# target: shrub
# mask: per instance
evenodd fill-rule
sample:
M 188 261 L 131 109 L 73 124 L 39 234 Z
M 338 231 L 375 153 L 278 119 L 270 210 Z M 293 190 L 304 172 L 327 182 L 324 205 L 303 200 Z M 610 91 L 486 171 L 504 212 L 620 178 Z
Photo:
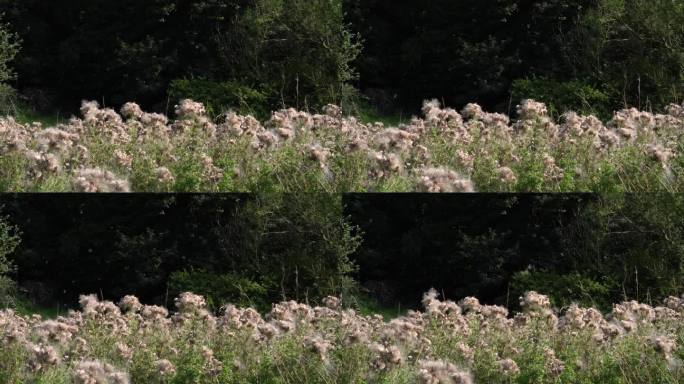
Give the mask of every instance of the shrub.
M 0 216 L 0 307 L 4 308 L 14 305 L 16 296 L 16 286 L 11 276 L 15 269 L 13 262 L 8 258 L 14 251 L 20 242 L 19 232 L 17 228 L 9 223 L 8 217 Z
M 292 298 L 299 300 L 317 300 L 328 295 L 353 296 L 357 286 L 350 275 L 357 268 L 349 257 L 361 243 L 361 235 L 343 214 L 342 198 L 334 194 L 257 194 L 253 200 L 248 201 L 239 215 L 239 219 L 244 227 L 242 235 L 246 240 L 243 263 L 231 272 L 243 276 L 252 276 L 262 286 L 270 289 L 268 299 L 272 301 L 279 299 Z
M 261 118 L 267 118 L 269 110 L 266 95 L 259 91 L 247 86 L 230 81 L 219 82 L 206 79 L 178 79 L 172 81 L 169 88 L 169 97 L 174 100 L 187 99 L 192 99 L 204 103 L 210 116 L 216 116 L 230 110 L 244 114 L 252 114 Z
M 84 3 L 47 3 L 37 0 L 1 0 L 0 9 L 6 9 L 13 25 L 25 40 L 20 66 L 23 88 L 38 88 L 54 95 L 54 106 L 74 113 L 77 109 L 75 103 L 83 97 L 104 100 L 107 104 L 120 105 L 129 100 L 134 100 L 155 111 L 164 111 L 169 90 L 182 91 L 183 97 L 195 97 L 217 111 L 226 106 L 264 113 L 279 107 L 318 108 L 328 103 L 344 103 L 354 94 L 348 83 L 355 77 L 351 64 L 360 51 L 357 37 L 349 32 L 344 20 L 341 0 L 257 0 L 253 1 L 159 0 L 153 4 L 133 3 L 123 9 L 119 4 L 101 0 Z M 55 50 L 45 50 L 45 46 L 61 47 Z
M 19 50 L 20 43 L 17 35 L 9 31 L 9 25 L 2 23 L 3 14 L 0 14 L 0 114 L 16 113 L 15 105 L 15 93 L 13 89 L 7 82 L 15 78 L 15 74 L 9 65 L 17 54 Z
M 467 297 L 458 302 L 438 299 L 437 291 L 431 290 L 422 299 L 424 309 L 387 321 L 378 315 L 364 316 L 342 306 L 338 297 L 325 297 L 318 306 L 291 301 L 275 303 L 265 317 L 252 308 L 229 306 L 218 317 L 207 311 L 204 298 L 190 292 L 181 293 L 175 300 L 177 311 L 170 315 L 165 308 L 143 304 L 134 296 L 126 296 L 118 304 L 98 300 L 95 295 L 80 295 L 81 310 L 53 320 L 44 320 L 38 316 L 20 316 L 11 311 L 0 311 L 0 332 L 6 335 L 0 360 L 0 379 L 4 382 L 72 382 L 221 383 L 261 382 L 286 384 L 303 383 L 501 383 L 678 383 L 681 377 L 684 299 L 672 296 L 656 307 L 634 301 L 617 303 L 609 313 L 575 305 L 560 313 L 550 305 L 549 298 L 534 291 L 525 292 L 519 299 L 523 310 L 510 316 L 504 307 L 480 304 L 476 297 Z
M 603 91 L 581 81 L 576 80 L 563 82 L 551 79 L 538 78 L 518 79 L 513 81 L 511 88 L 512 101 L 532 98 L 543 102 L 547 105 L 550 115 L 557 118 L 565 112 L 572 111 L 585 115 L 593 114 L 605 119 L 609 119 L 612 112 L 611 98 Z
M 567 270 L 576 271 L 605 287 L 610 289 L 610 300 L 630 298 L 649 301 L 665 297 L 684 288 L 684 243 L 684 226 L 679 218 L 684 212 L 684 201 L 679 194 L 661 193 L 647 194 L 610 194 L 602 195 L 584 209 L 575 221 L 564 228 L 563 237 L 564 250 L 562 262 Z
M 613 107 L 626 107 L 633 106 L 640 109 L 653 110 L 662 108 L 672 101 L 681 101 L 684 96 L 684 84 L 682 78 L 684 63 L 684 7 L 681 2 L 637 0 L 632 1 L 618 0 L 602 0 L 597 2 L 597 6 L 587 8 L 580 22 L 576 44 L 577 50 L 572 54 L 577 70 L 605 87 L 606 93 L 610 95 Z
M 683 139 L 679 133 L 684 125 L 684 106 L 672 103 L 660 115 L 632 108 L 616 111 L 609 121 L 566 111 L 558 122 L 551 117 L 545 104 L 527 98 L 516 106 L 517 120 L 511 121 L 506 115 L 485 112 L 478 104 L 467 104 L 460 113 L 433 100 L 423 102 L 423 118 L 416 117 L 397 127 L 386 127 L 381 123 L 363 123 L 334 105 L 327 105 L 319 115 L 291 108 L 275 111 L 263 122 L 250 115 L 227 114 L 217 121 L 212 120 L 201 103 L 184 98 L 174 107 L 176 118 L 171 121 L 164 115 L 144 112 L 136 103 L 126 103 L 120 114 L 95 102 L 82 102 L 81 116 L 57 127 L 43 128 L 42 124 L 21 124 L 10 118 L 0 120 L 2 162 L 7 164 L 0 168 L 0 187 L 7 191 L 35 190 L 72 190 L 86 192 L 124 191 L 203 192 L 355 192 L 359 191 L 502 192 L 617 192 L 678 191 L 683 189 L 681 148 Z
M 534 289 L 548 293 L 551 303 L 558 308 L 566 307 L 574 303 L 584 306 L 593 306 L 605 311 L 610 309 L 613 302 L 612 297 L 615 290 L 615 278 L 605 277 L 603 281 L 584 276 L 577 272 L 564 274 L 558 271 L 526 270 L 514 273 L 510 283 L 511 291 L 510 295 L 515 298 L 527 291 Z
M 185 291 L 197 292 L 205 297 L 209 308 L 215 312 L 219 310 L 222 305 L 229 303 L 240 306 L 251 306 L 263 312 L 270 308 L 270 301 L 268 301 L 268 293 L 274 287 L 265 287 L 260 283 L 232 272 L 224 273 L 214 273 L 203 270 L 187 270 L 172 273 L 169 278 L 170 292 L 175 295 Z

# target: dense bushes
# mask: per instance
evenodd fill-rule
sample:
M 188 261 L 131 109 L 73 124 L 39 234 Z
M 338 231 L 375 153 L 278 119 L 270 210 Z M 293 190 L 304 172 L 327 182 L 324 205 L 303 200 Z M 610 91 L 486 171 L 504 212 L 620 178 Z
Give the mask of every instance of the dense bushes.
M 8 218 L 4 216 L 0 216 L 0 308 L 12 307 L 14 305 L 17 293 L 16 288 L 16 284 L 14 280 L 15 266 L 10 257 L 20 242 L 18 229 L 9 222 Z M 2 207 L 0 204 L 0 215 Z
M 682 242 L 684 227 L 678 218 L 683 213 L 684 201 L 681 195 L 669 194 L 618 194 L 614 195 L 602 195 L 576 211 L 574 219 L 564 223 L 557 247 L 547 258 L 534 261 L 528 269 L 516 273 L 512 278 L 512 294 L 519 294 L 533 286 L 548 292 L 554 304 L 561 306 L 576 302 L 592 305 L 607 310 L 615 300 L 635 299 L 652 303 L 684 288 L 684 246 Z
M 654 306 L 634 301 L 616 303 L 609 313 L 575 305 L 561 311 L 552 306 L 548 297 L 531 291 L 517 298 L 522 310 L 512 315 L 505 307 L 481 304 L 476 297 L 466 297 L 459 301 L 439 300 L 436 290 L 430 290 L 422 298 L 423 311 L 415 311 L 387 322 L 378 315 L 363 315 L 341 305 L 339 298 L 325 297 L 318 306 L 290 301 L 274 304 L 265 317 L 254 309 L 227 305 L 218 317 L 207 310 L 205 298 L 186 291 L 174 300 L 176 312 L 152 305 L 145 305 L 132 295 L 125 296 L 117 303 L 98 299 L 94 294 L 80 296 L 81 309 L 55 319 L 18 315 L 11 311 L 0 311 L 0 331 L 4 335 L 0 357 L 0 380 L 7 383 L 38 382 L 88 384 L 97 382 L 123 384 L 143 382 L 156 384 L 257 382 L 278 384 L 325 383 L 419 384 L 602 383 L 629 384 L 681 383 L 684 334 L 684 298 L 671 296 Z
M 659 110 L 673 101 L 681 100 L 684 89 L 682 78 L 684 63 L 684 43 L 682 25 L 684 18 L 684 9 L 680 3 L 668 1 L 649 1 L 599 0 L 584 8 L 563 35 L 563 42 L 559 46 L 564 48 L 562 60 L 566 72 L 555 69 L 531 74 L 544 76 L 544 80 L 517 80 L 513 82 L 513 95 L 517 97 L 534 94 L 536 98 L 555 106 L 567 106 L 575 110 L 590 111 L 604 116 L 614 109 L 633 107 L 645 110 Z
M 415 117 L 397 127 L 387 127 L 380 123 L 364 123 L 352 116 L 344 116 L 339 106 L 327 105 L 319 115 L 289 108 L 273 112 L 268 120 L 261 122 L 252 116 L 229 113 L 212 120 L 203 104 L 186 99 L 174 106 L 176 118 L 172 120 L 161 114 L 144 112 L 136 103 L 127 103 L 117 112 L 93 102 L 82 102 L 81 109 L 82 118 L 72 118 L 67 123 L 45 128 L 41 123 L 20 123 L 10 117 L 0 120 L 0 191 L 152 192 L 348 192 L 365 191 L 474 192 L 623 192 L 684 191 L 683 160 L 679 149 L 683 144 L 684 105 L 670 104 L 663 113 L 654 114 L 632 108 L 618 111 L 605 123 L 593 115 L 585 116 L 566 111 L 557 122 L 550 116 L 545 105 L 530 99 L 522 100 L 516 108 L 518 118 L 513 121 L 503 114 L 486 112 L 477 104 L 468 104 L 459 112 L 434 100 L 423 102 L 423 118 Z
M 346 83 L 356 77 L 350 63 L 360 54 L 360 45 L 356 36 L 349 32 L 345 23 L 341 0 L 296 0 L 292 1 L 272 0 L 258 0 L 251 6 L 246 8 L 241 18 L 236 21 L 236 32 L 228 31 L 218 37 L 225 43 L 220 48 L 221 65 L 231 71 L 229 78 L 249 81 L 270 98 L 268 106 L 291 107 L 305 110 L 319 108 L 330 102 L 347 106 L 354 96 L 353 92 Z
M 613 112 L 612 103 L 610 98 L 606 93 L 583 82 L 578 80 L 563 82 L 551 79 L 535 78 L 531 79 L 520 79 L 512 81 L 511 90 L 511 100 L 521 100 L 531 98 L 544 101 L 547 105 L 550 115 L 558 117 L 569 111 L 574 111 L 581 114 L 594 115 L 604 119 L 609 119 Z
M 608 310 L 614 301 L 637 299 L 651 303 L 684 289 L 682 223 L 675 218 L 682 214 L 683 196 L 674 194 L 578 195 L 463 195 L 439 197 L 410 195 L 382 196 L 351 195 L 346 198 L 346 206 L 353 220 L 365 233 L 363 246 L 353 255 L 359 269 L 359 282 L 387 305 L 416 306 L 415 295 L 429 285 L 449 296 L 476 294 L 485 301 L 516 308 L 515 297 L 534 287 L 549 293 L 552 302 L 560 307 L 576 302 Z
M 573 30 L 578 18 L 594 1 L 558 0 L 541 2 L 535 1 L 433 1 L 429 2 L 387 1 L 347 1 L 352 28 L 363 36 L 365 43 L 363 53 L 357 62 L 360 74 L 359 86 L 362 90 L 373 94 L 375 99 L 387 99 L 397 108 L 414 114 L 423 99 L 435 98 L 459 108 L 469 102 L 476 102 L 495 112 L 510 112 L 509 90 L 513 80 L 535 75 L 552 77 L 564 81 L 572 74 L 565 59 L 568 48 L 566 35 Z
M 469 102 L 478 102 L 493 111 L 511 113 L 518 96 L 539 99 L 562 112 L 565 108 L 609 114 L 615 109 L 634 106 L 646 110 L 660 110 L 672 101 L 681 102 L 683 52 L 681 3 L 667 1 L 582 0 L 467 2 L 434 1 L 429 3 L 340 0 L 293 1 L 271 0 L 159 0 L 149 3 L 100 0 L 88 2 L 54 1 L 47 4 L 34 0 L 1 0 L 0 5 L 7 13 L 7 19 L 26 42 L 17 62 L 20 89 L 36 106 L 47 100 L 71 112 L 80 99 L 94 99 L 116 107 L 132 99 L 150 110 L 169 112 L 169 96 L 198 98 L 218 113 L 226 107 L 261 113 L 283 107 L 312 110 L 331 102 L 348 108 L 357 95 L 352 85 L 362 90 L 383 113 L 414 114 L 423 99 L 435 98 L 459 108 Z
M 153 302 L 165 304 L 167 298 L 181 290 L 192 288 L 211 297 L 214 303 L 233 301 L 257 306 L 284 298 L 309 299 L 314 300 L 328 294 L 346 295 L 354 292 L 355 284 L 349 277 L 354 268 L 348 257 L 358 245 L 359 239 L 343 216 L 340 197 L 332 195 L 315 195 L 300 197 L 284 195 L 241 196 L 237 195 L 211 196 L 198 195 L 64 196 L 56 206 L 49 196 L 5 196 L 7 212 L 24 233 L 22 246 L 13 257 L 18 267 L 18 277 L 33 300 L 44 304 L 71 303 L 69 296 L 85 288 L 114 298 L 127 290 Z
M 207 103 L 215 113 L 220 113 L 230 109 L 254 114 L 263 118 L 268 117 L 271 109 L 278 107 L 293 107 L 305 110 L 319 108 L 329 103 L 341 104 L 346 107 L 352 105 L 357 93 L 347 84 L 357 76 L 350 63 L 361 53 L 358 38 L 347 30 L 340 0 L 330 1 L 323 0 L 305 1 L 257 0 L 245 7 L 243 11 L 238 11 L 232 24 L 225 23 L 214 36 L 217 43 L 214 61 L 216 68 L 209 74 L 210 78 L 189 80 L 176 80 L 172 82 L 169 94 L 172 99 L 192 98 Z
M 351 296 L 355 293 L 356 285 L 350 275 L 356 269 L 348 257 L 359 245 L 360 239 L 343 215 L 340 196 L 324 194 L 310 194 L 298 195 L 279 194 L 256 196 L 245 203 L 237 213 L 237 222 L 219 224 L 212 229 L 219 247 L 225 252 L 235 254 L 232 258 L 221 257 L 210 260 L 205 256 L 188 259 L 181 272 L 174 274 L 171 280 L 176 293 L 190 289 L 208 296 L 214 305 L 227 301 L 249 304 L 265 310 L 273 300 L 293 299 L 306 301 L 319 299 L 328 294 Z M 193 267 L 206 269 L 193 271 Z M 233 236 L 224 236 L 230 232 Z
M 344 197 L 322 194 L 268 195 L 88 196 L 64 197 L 60 205 L 53 204 L 49 196 L 4 196 L 10 223 L 22 229 L 22 244 L 11 257 L 18 267 L 17 279 L 32 300 L 40 304 L 72 303 L 68 296 L 85 289 L 112 298 L 131 291 L 150 302 L 169 305 L 168 299 L 187 289 L 204 294 L 212 310 L 229 301 L 266 310 L 271 302 L 289 298 L 313 302 L 328 294 L 340 295 L 346 303 L 364 302 L 366 294 L 387 308 L 416 308 L 416 294 L 432 286 L 451 298 L 476 294 L 485 302 L 516 308 L 516 297 L 534 287 L 543 288 L 559 308 L 577 302 L 607 310 L 614 301 L 636 299 L 652 304 L 684 288 L 681 215 L 684 199 L 677 195 L 447 195 L 348 195 Z
M 569 106 L 575 110 L 587 110 L 585 101 L 602 113 L 625 107 L 635 107 L 646 110 L 658 110 L 673 101 L 681 101 L 684 88 L 682 75 L 684 49 L 682 27 L 683 8 L 681 3 L 669 1 L 582 0 L 459 2 L 435 1 L 429 3 L 366 1 L 348 1 L 347 5 L 354 30 L 360 32 L 365 41 L 365 51 L 357 62 L 360 74 L 359 88 L 375 99 L 378 104 L 389 103 L 397 109 L 413 112 L 419 100 L 435 97 L 457 107 L 475 101 L 497 112 L 511 113 L 510 90 L 520 90 L 520 84 L 514 84 L 515 80 L 543 78 L 567 88 L 567 95 L 549 94 L 543 90 L 548 88 L 537 83 L 539 93 L 524 95 L 558 107 Z M 575 92 L 583 89 L 592 90 L 589 94 Z M 592 94 L 598 100 L 586 100 Z
M 15 73 L 9 65 L 13 60 L 19 50 L 19 43 L 16 34 L 9 31 L 9 26 L 3 22 L 4 15 L 0 12 L 0 114 L 4 114 L 17 113 L 14 107 L 15 99 L 15 90 L 10 86 L 8 82 L 15 79 Z
M 217 0 L 195 0 L 191 1 L 161 0 L 150 2 L 100 0 L 88 2 L 58 1 L 53 2 L 1 0 L 0 8 L 7 10 L 8 19 L 25 41 L 25 48 L 17 59 L 20 89 L 33 93 L 32 88 L 51 98 L 54 105 L 71 111 L 82 98 L 94 99 L 115 106 L 134 100 L 155 111 L 167 112 L 167 91 L 173 80 L 203 78 L 216 83 L 211 87 L 221 89 L 229 86 L 231 94 L 208 100 L 212 106 L 240 108 L 245 101 L 254 109 L 265 111 L 284 105 L 317 108 L 329 102 L 341 103 L 351 96 L 344 83 L 354 77 L 349 64 L 360 51 L 356 39 L 347 31 L 343 18 L 341 1 Z M 171 89 L 175 94 L 188 88 L 177 85 Z M 254 90 L 246 93 L 249 100 L 241 100 L 244 90 Z M 196 94 L 190 92 L 181 96 L 188 97 Z
M 63 300 L 69 294 L 87 288 L 110 297 L 127 290 L 159 304 L 186 288 L 206 294 L 213 308 L 224 300 L 264 308 L 270 301 L 291 298 L 314 300 L 330 292 L 351 299 L 357 290 L 353 279 L 363 284 L 377 300 L 390 307 L 400 302 L 403 308 L 417 306 L 413 295 L 431 285 L 450 296 L 477 295 L 487 301 L 515 307 L 515 296 L 537 285 L 550 294 L 553 302 L 560 306 L 576 301 L 603 308 L 616 300 L 636 298 L 650 303 L 684 288 L 681 278 L 680 223 L 673 218 L 680 214 L 681 199 L 671 198 L 593 196 L 589 195 L 545 196 L 462 195 L 445 197 L 398 195 L 394 197 L 351 195 L 343 203 L 328 194 L 236 200 L 232 197 L 120 198 L 71 198 L 58 207 L 39 197 L 7 199 L 13 221 L 23 228 L 23 244 L 16 254 L 20 281 L 40 299 L 41 289 L 53 292 L 47 300 Z M 357 224 L 365 239 L 360 249 L 358 234 L 352 227 Z
M 387 304 L 401 302 L 403 307 L 416 307 L 416 294 L 432 286 L 449 297 L 459 297 L 473 294 L 486 301 L 514 307 L 516 294 L 508 290 L 513 273 L 526 269 L 530 265 L 550 265 L 555 273 L 560 271 L 553 262 L 559 258 L 562 224 L 572 222 L 576 214 L 592 199 L 592 195 L 549 195 L 461 194 L 446 196 L 405 195 L 351 195 L 346 198 L 346 205 L 352 219 L 365 233 L 363 246 L 353 255 L 360 269 L 359 281 Z
M 612 288 L 614 297 L 632 297 L 647 301 L 651 298 L 662 297 L 678 290 L 684 285 L 684 255 L 682 242 L 684 230 L 680 216 L 684 211 L 684 199 L 678 194 L 659 194 L 640 194 L 608 195 L 589 206 L 577 221 L 568 227 L 564 244 L 565 249 L 563 263 L 596 279 L 602 279 L 608 282 L 608 286 Z
M 657 1 L 633 0 L 600 0 L 597 7 L 589 8 L 585 13 L 578 29 L 572 59 L 579 75 L 601 87 L 613 99 L 613 107 L 624 106 L 632 106 L 647 110 L 656 110 L 675 100 L 682 100 L 684 93 L 684 6 L 681 2 L 661 0 Z

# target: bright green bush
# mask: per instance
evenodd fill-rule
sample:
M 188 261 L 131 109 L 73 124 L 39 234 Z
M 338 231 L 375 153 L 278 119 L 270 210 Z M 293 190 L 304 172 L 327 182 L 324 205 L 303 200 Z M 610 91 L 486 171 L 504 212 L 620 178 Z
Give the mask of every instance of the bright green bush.
M 212 116 L 216 116 L 226 111 L 231 110 L 244 114 L 252 114 L 261 118 L 266 118 L 269 112 L 269 109 L 266 96 L 261 92 L 250 87 L 230 81 L 219 82 L 206 79 L 178 79 L 172 81 L 169 88 L 169 97 L 174 100 L 179 100 L 188 98 L 199 101 L 205 104 L 208 113 Z
M 202 270 L 186 270 L 172 273 L 169 278 L 170 293 L 174 296 L 185 291 L 197 292 L 205 297 L 209 308 L 217 312 L 224 303 L 231 303 L 242 306 L 251 306 L 263 311 L 268 310 L 270 306 L 268 299 L 268 291 L 273 287 L 265 287 L 260 283 L 232 272 L 224 273 L 214 273 Z
M 579 21 L 574 51 L 569 53 L 577 71 L 602 87 L 611 98 L 612 108 L 633 107 L 646 110 L 659 110 L 671 102 L 680 102 L 684 97 L 684 85 L 682 81 L 684 72 L 684 6 L 680 1 L 658 0 L 602 0 L 597 2 L 597 6 L 587 8 L 583 16 Z
M 563 242 L 563 257 L 557 263 L 565 270 L 574 271 L 588 278 L 610 292 L 609 301 L 627 297 L 649 301 L 668 296 L 684 288 L 684 226 L 680 218 L 684 213 L 684 201 L 679 194 L 661 193 L 635 193 L 631 194 L 604 194 L 587 206 L 573 223 L 569 223 L 564 229 Z M 604 299 L 604 294 L 596 292 L 598 298 Z
M 603 281 L 584 276 L 577 272 L 565 274 L 553 271 L 531 270 L 527 270 L 514 273 L 510 283 L 510 296 L 515 298 L 527 291 L 534 289 L 547 293 L 553 305 L 560 308 L 574 303 L 584 306 L 592 306 L 608 311 L 613 302 L 612 295 L 616 287 L 616 282 L 613 278 L 606 276 Z
M 17 293 L 15 283 L 11 276 L 15 269 L 14 263 L 7 257 L 12 254 L 20 242 L 20 238 L 17 228 L 9 223 L 8 218 L 4 216 L 0 216 L 0 308 L 4 308 L 14 306 Z
M 603 91 L 581 81 L 569 81 L 563 82 L 551 79 L 539 78 L 513 80 L 511 88 L 511 100 L 519 100 L 531 98 L 545 103 L 551 115 L 557 118 L 565 112 L 572 111 L 585 115 L 593 114 L 603 119 L 609 119 L 613 111 L 610 97 Z
M 15 104 L 16 102 L 14 89 L 7 83 L 14 79 L 16 74 L 9 65 L 13 60 L 19 51 L 20 42 L 17 35 L 9 31 L 9 25 L 1 22 L 4 15 L 0 12 L 0 114 L 4 115 L 12 112 L 16 112 Z

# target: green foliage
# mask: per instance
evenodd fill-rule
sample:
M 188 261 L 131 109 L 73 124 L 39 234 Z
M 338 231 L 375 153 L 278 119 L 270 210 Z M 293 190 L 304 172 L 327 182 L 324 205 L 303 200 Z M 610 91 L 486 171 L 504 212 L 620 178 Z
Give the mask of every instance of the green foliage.
M 14 306 L 16 295 L 16 285 L 11 275 L 15 270 L 15 265 L 9 257 L 20 243 L 20 239 L 18 229 L 10 223 L 8 217 L 4 216 L 0 216 L 0 308 L 5 308 L 9 306 Z
M 396 194 L 392 195 L 350 195 L 345 198 L 347 211 L 365 234 L 363 246 L 353 255 L 359 265 L 361 282 L 381 304 L 391 307 L 401 303 L 402 308 L 416 308 L 416 298 L 432 287 L 449 297 L 459 299 L 473 294 L 505 305 L 507 284 L 512 273 L 523 268 L 533 260 L 545 258 L 554 250 L 555 231 L 549 230 L 539 234 L 535 224 L 543 225 L 547 228 L 557 228 L 555 221 L 565 206 L 573 206 L 573 198 L 543 200 L 531 195 L 518 197 L 482 194 L 461 194 L 446 196 Z
M 610 310 L 612 304 L 611 295 L 615 287 L 615 281 L 607 276 L 603 277 L 603 281 L 596 280 L 582 275 L 578 272 L 563 274 L 556 271 L 530 270 L 524 270 L 514 274 L 511 279 L 511 297 L 516 298 L 520 296 L 525 292 L 534 290 L 548 295 L 553 305 L 558 308 L 562 308 L 574 303 L 586 307 L 595 307 L 605 311 Z
M 609 119 L 613 111 L 609 96 L 602 91 L 591 86 L 581 81 L 576 80 L 563 82 L 551 79 L 539 78 L 513 80 L 511 88 L 511 100 L 533 99 L 545 103 L 551 116 L 556 119 L 566 111 L 573 111 L 583 115 L 593 114 L 603 119 Z
M 380 304 L 377 299 L 367 294 L 361 294 L 354 297 L 354 298 L 351 304 L 361 315 L 369 316 L 376 315 L 381 315 L 385 321 L 390 321 L 393 319 L 403 315 L 405 311 L 399 306 L 393 308 Z
M 287 195 L 142 195 L 125 197 L 72 195 L 62 199 L 58 205 L 40 195 L 5 197 L 12 219 L 28 233 L 16 257 L 24 281 L 39 281 L 47 287 L 51 297 L 45 299 L 47 306 L 55 302 L 72 303 L 65 295 L 75 297 L 84 292 L 97 292 L 109 297 L 134 293 L 147 300 L 167 305 L 169 278 L 171 289 L 189 289 L 207 292 L 216 308 L 230 301 L 259 306 L 286 298 L 317 300 L 327 295 L 338 294 L 350 299 L 356 294 L 356 284 L 351 277 L 356 268 L 349 258 L 359 245 L 360 237 L 343 213 L 341 197 L 333 194 Z
M 576 221 L 567 225 L 563 233 L 564 253 L 559 262 L 565 264 L 566 270 L 575 271 L 610 289 L 608 300 L 633 299 L 655 302 L 684 289 L 684 227 L 678 217 L 684 213 L 684 201 L 680 195 L 664 193 L 646 194 L 605 194 L 582 210 Z
M 683 254 L 681 214 L 684 200 L 680 194 L 627 194 L 517 195 L 513 199 L 505 195 L 407 196 L 347 196 L 346 204 L 354 222 L 364 230 L 364 245 L 353 255 L 360 268 L 360 283 L 371 291 L 374 298 L 389 307 L 402 303 L 402 308 L 417 305 L 410 299 L 432 287 L 454 300 L 474 294 L 484 300 L 517 308 L 517 299 L 524 291 L 535 290 L 549 294 L 555 305 L 561 308 L 573 302 L 609 310 L 611 303 L 634 299 L 655 303 L 684 289 L 682 277 Z
M 0 83 L 4 83 L 15 78 L 15 73 L 9 66 L 10 62 L 14 59 L 19 50 L 20 43 L 17 35 L 9 31 L 9 25 L 4 23 L 0 23 Z M 0 13 L 0 20 L 4 15 Z
M 18 37 L 15 33 L 10 32 L 9 25 L 2 23 L 3 16 L 0 12 L 0 114 L 8 114 L 15 111 L 15 91 L 8 83 L 8 81 L 15 79 L 16 74 L 9 65 L 13 61 L 19 50 L 20 43 Z
M 387 126 L 397 126 L 410 120 L 410 116 L 401 116 L 401 114 L 391 113 L 384 113 L 374 106 L 368 98 L 362 98 L 354 105 L 354 115 L 358 117 L 362 123 L 373 123 L 380 122 Z
M 615 106 L 633 106 L 643 109 L 657 110 L 672 102 L 681 102 L 684 97 L 684 6 L 681 2 L 665 0 L 650 1 L 644 0 L 627 1 L 623 0 L 600 0 L 597 7 L 588 8 L 582 19 L 575 39 L 577 48 L 571 57 L 579 71 L 603 86 L 611 97 Z
M 55 126 L 66 121 L 64 116 L 60 118 L 59 113 L 54 114 L 48 113 L 38 112 L 35 108 L 24 101 L 18 100 L 15 106 L 15 111 L 13 111 L 13 116 L 16 120 L 18 122 L 22 124 L 37 122 L 41 123 L 45 127 Z
M 39 314 L 42 318 L 47 319 L 54 319 L 60 315 L 60 307 L 46 307 L 38 305 L 34 303 L 29 299 L 20 294 L 15 298 L 14 308 L 13 308 L 16 313 L 26 316 L 30 316 L 35 314 Z
M 457 107 L 475 101 L 497 112 L 508 111 L 511 87 L 529 97 L 546 99 L 559 113 L 568 107 L 608 115 L 615 107 L 632 106 L 656 110 L 671 102 L 683 100 L 682 68 L 684 61 L 683 6 L 674 1 L 576 0 L 482 2 L 473 0 L 457 2 L 443 0 L 429 3 L 344 0 L 287 1 L 279 0 L 158 0 L 146 3 L 132 1 L 116 2 L 100 0 L 83 3 L 66 1 L 0 0 L 0 6 L 24 42 L 16 66 L 22 78 L 21 91 L 36 89 L 52 95 L 51 99 L 69 109 L 82 98 L 103 99 L 111 106 L 134 100 L 156 111 L 166 110 L 169 90 L 196 95 L 218 111 L 227 105 L 260 113 L 285 106 L 312 110 L 330 102 L 350 106 L 359 100 L 353 85 L 363 90 L 385 112 L 405 111 L 410 116 L 424 99 L 437 98 Z M 0 41 L 12 46 L 12 34 L 3 34 Z
M 348 103 L 354 99 L 354 91 L 347 83 L 355 77 L 351 64 L 361 50 L 357 37 L 349 32 L 344 20 L 341 0 L 292 1 L 270 0 L 194 0 L 190 1 L 160 0 L 144 3 L 128 0 L 117 2 L 103 0 L 81 3 L 68 1 L 0 0 L 0 9 L 7 9 L 9 20 L 24 39 L 25 48 L 18 62 L 23 87 L 40 89 L 53 94 L 53 102 L 73 112 L 73 104 L 84 98 L 103 100 L 105 104 L 118 106 L 128 101 L 135 101 L 150 109 L 163 112 L 168 106 L 168 90 L 208 97 L 217 109 L 227 106 L 254 109 L 261 114 L 283 106 L 317 108 L 328 103 Z M 46 51 L 45 46 L 60 48 Z
M 262 280 L 277 287 L 279 295 L 272 298 L 293 298 L 297 300 L 316 300 L 328 295 L 353 296 L 355 289 L 355 283 L 349 275 L 355 271 L 355 265 L 350 261 L 350 256 L 360 244 L 361 238 L 343 214 L 341 197 L 335 195 L 317 193 L 297 195 L 296 194 L 259 194 L 247 203 L 240 217 L 245 226 L 244 236 L 249 239 L 247 243 L 249 263 L 234 271 L 242 274 L 245 268 L 251 269 L 256 276 L 262 276 Z
M 241 114 L 251 114 L 263 119 L 268 117 L 269 112 L 269 108 L 266 97 L 263 93 L 250 87 L 230 81 L 219 82 L 206 79 L 176 79 L 171 82 L 169 89 L 169 97 L 174 100 L 179 100 L 187 98 L 200 102 L 204 104 L 210 116 L 216 116 L 229 110 L 233 110 Z
M 243 307 L 250 306 L 266 312 L 270 307 L 270 301 L 267 301 L 269 288 L 264 286 L 260 283 L 235 273 L 231 272 L 221 274 L 213 273 L 203 270 L 185 270 L 172 273 L 169 278 L 170 293 L 175 297 L 182 292 L 190 291 L 204 296 L 210 309 L 216 312 L 225 304 L 233 304 Z
M 533 75 L 565 76 L 567 42 L 564 35 L 573 29 L 576 20 L 593 1 L 579 0 L 555 0 L 542 3 L 531 1 L 447 1 L 418 2 L 406 0 L 389 2 L 378 0 L 351 0 L 346 5 L 353 28 L 364 37 L 364 52 L 357 62 L 360 74 L 360 88 L 370 94 L 379 94 L 378 99 L 387 100 L 392 107 L 414 113 L 417 105 L 426 99 L 438 98 L 447 104 L 459 107 L 470 102 L 477 102 L 491 110 L 506 111 L 510 85 L 513 80 Z
M 260 84 L 268 95 L 271 106 L 292 107 L 300 109 L 318 108 L 328 103 L 340 104 L 346 106 L 353 101 L 354 91 L 346 85 L 357 76 L 351 64 L 362 50 L 357 37 L 349 31 L 345 22 L 341 0 L 288 1 L 276 0 L 258 0 L 237 16 L 234 28 L 219 36 L 223 44 L 218 47 L 222 66 L 228 73 L 228 78 L 249 79 L 251 83 Z

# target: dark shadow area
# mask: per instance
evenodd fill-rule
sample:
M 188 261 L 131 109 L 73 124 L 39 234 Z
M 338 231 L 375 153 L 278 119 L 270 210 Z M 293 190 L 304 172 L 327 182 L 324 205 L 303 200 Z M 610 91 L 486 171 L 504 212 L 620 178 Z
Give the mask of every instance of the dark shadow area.
M 604 307 L 615 301 L 634 298 L 651 303 L 682 290 L 684 265 L 682 250 L 684 200 L 681 195 L 655 194 L 602 196 L 593 194 L 394 194 L 301 195 L 177 194 L 90 195 L 16 194 L 0 196 L 3 213 L 20 231 L 21 243 L 11 257 L 17 267 L 16 277 L 22 292 L 38 305 L 75 305 L 79 293 L 94 293 L 113 300 L 132 293 L 146 302 L 164 304 L 182 290 L 191 290 L 205 295 L 215 310 L 227 301 L 267 309 L 271 303 L 285 299 L 314 302 L 329 294 L 340 295 L 351 304 L 374 303 L 382 308 L 418 308 L 421 295 L 432 287 L 448 298 L 478 297 L 482 302 L 517 308 L 519 296 L 528 289 L 547 293 L 558 307 L 576 302 Z
M 359 265 L 359 281 L 387 306 L 399 301 L 411 307 L 418 307 L 421 294 L 433 287 L 448 297 L 459 298 L 476 295 L 481 300 L 507 306 L 516 304 L 517 296 L 511 296 L 510 284 L 513 274 L 532 266 L 562 271 L 561 250 L 563 224 L 572 222 L 587 204 L 598 197 L 590 194 L 465 194 L 443 195 L 409 194 L 356 194 L 345 196 L 345 204 L 353 222 L 364 232 L 364 242 L 355 255 L 355 259 Z

